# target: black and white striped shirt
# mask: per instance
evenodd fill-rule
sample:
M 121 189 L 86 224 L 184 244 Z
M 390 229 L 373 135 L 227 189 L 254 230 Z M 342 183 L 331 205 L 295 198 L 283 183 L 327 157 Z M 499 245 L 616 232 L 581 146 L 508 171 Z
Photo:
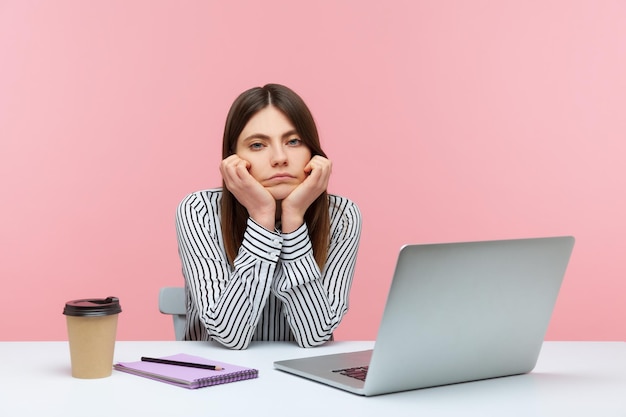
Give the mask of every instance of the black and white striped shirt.
M 222 190 L 218 188 L 192 193 L 183 199 L 177 209 L 176 224 L 179 252 L 186 286 L 187 310 L 186 340 L 216 340 L 229 348 L 245 349 L 251 340 L 294 340 L 302 347 L 317 346 L 329 340 L 348 309 L 348 299 L 353 277 L 361 230 L 361 214 L 355 203 L 341 196 L 329 195 L 329 208 L 331 224 L 330 243 L 326 264 L 321 272 L 315 261 L 306 223 L 290 234 L 267 230 L 249 218 L 242 245 L 231 268 L 225 251 L 221 228 L 221 206 Z

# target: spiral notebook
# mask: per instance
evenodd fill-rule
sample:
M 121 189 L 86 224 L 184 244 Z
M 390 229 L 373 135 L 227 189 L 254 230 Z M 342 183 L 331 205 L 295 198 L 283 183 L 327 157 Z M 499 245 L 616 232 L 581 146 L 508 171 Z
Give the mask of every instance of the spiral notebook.
M 193 389 L 251 379 L 258 377 L 258 370 L 222 362 L 210 360 L 200 357 L 181 353 L 176 355 L 168 356 L 160 358 L 177 361 L 188 362 L 210 365 L 215 365 L 223 368 L 223 370 L 212 370 L 165 364 L 141 361 L 131 362 L 119 362 L 114 365 L 114 369 L 124 372 L 167 383 L 189 389 Z

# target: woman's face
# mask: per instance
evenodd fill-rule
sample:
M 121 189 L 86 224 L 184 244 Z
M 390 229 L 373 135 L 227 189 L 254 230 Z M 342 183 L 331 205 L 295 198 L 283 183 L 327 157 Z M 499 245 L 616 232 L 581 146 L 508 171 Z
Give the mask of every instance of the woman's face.
M 275 107 L 270 105 L 257 112 L 247 123 L 238 138 L 236 148 L 236 155 L 250 163 L 249 173 L 271 193 L 276 200 L 284 200 L 306 177 L 304 169 L 311 159 L 310 149 L 303 143 L 290 120 L 279 110 Z

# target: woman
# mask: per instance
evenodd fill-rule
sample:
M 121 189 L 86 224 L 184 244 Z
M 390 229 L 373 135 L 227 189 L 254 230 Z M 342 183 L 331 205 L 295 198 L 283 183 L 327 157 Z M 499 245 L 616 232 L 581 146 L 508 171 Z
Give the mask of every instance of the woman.
M 317 129 L 309 109 L 298 95 L 286 87 L 274 83 L 244 91 L 234 102 L 227 117 L 223 140 L 223 160 L 220 165 L 223 187 L 191 193 L 179 204 L 176 218 L 178 243 L 187 295 L 187 320 L 185 340 L 217 340 L 228 348 L 245 349 L 252 340 L 294 340 L 302 347 L 313 347 L 328 341 L 346 313 L 361 231 L 361 216 L 357 206 L 346 198 L 327 194 L 326 190 L 331 172 L 331 165 L 320 145 Z

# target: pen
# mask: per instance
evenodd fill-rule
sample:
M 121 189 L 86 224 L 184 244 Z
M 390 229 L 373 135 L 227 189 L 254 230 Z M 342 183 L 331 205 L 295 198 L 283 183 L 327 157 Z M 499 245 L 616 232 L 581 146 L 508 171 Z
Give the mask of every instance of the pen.
M 203 364 L 188 362 L 179 361 L 164 359 L 145 357 L 141 357 L 141 361 L 157 363 L 164 364 L 172 365 L 189 367 L 205 369 L 214 370 L 223 370 L 224 368 L 214 365 Z

